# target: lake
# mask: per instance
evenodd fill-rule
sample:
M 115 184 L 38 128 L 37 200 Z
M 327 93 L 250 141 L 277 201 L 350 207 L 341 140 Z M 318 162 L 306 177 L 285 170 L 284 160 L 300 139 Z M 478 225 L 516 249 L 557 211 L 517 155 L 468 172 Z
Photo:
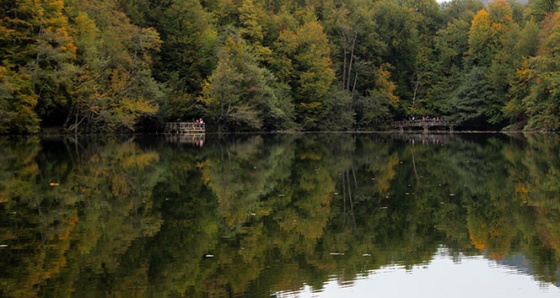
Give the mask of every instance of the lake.
M 203 138 L 164 136 L 127 136 L 109 138 L 39 137 L 0 139 L 0 297 L 440 297 L 560 297 L 560 136 L 545 134 L 514 135 L 492 134 L 326 134 L 208 135 Z

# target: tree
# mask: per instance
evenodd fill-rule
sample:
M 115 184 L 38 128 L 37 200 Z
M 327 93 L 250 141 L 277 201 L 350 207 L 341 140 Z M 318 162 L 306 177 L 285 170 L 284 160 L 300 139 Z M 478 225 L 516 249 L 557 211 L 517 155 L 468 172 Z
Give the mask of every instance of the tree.
M 63 0 L 41 1 L 41 7 L 37 14 L 38 22 L 36 42 L 36 50 L 33 64 L 29 65 L 33 83 L 38 97 L 37 113 L 43 120 L 43 125 L 62 125 L 68 110 L 68 103 L 73 91 L 72 77 L 77 73 L 74 63 L 76 56 L 76 47 L 67 16 L 65 12 L 66 8 Z
M 79 73 L 75 78 L 76 90 L 67 120 L 67 129 L 75 133 L 83 131 L 87 132 L 98 131 L 114 132 L 121 130 L 134 131 L 140 118 L 152 115 L 158 110 L 157 104 L 164 95 L 162 86 L 154 80 L 151 71 L 153 53 L 158 51 L 162 41 L 154 28 L 141 28 L 130 23 L 129 19 L 115 8 L 113 2 L 102 2 L 95 6 L 88 5 L 87 1 L 80 5 L 76 5 L 72 14 L 73 20 L 80 29 L 77 33 L 76 42 L 79 54 L 78 58 Z
M 40 119 L 34 111 L 37 101 L 37 96 L 34 91 L 29 75 L 22 68 L 17 72 L 8 69 L 0 65 L 0 133 L 23 134 L 34 133 L 38 132 Z
M 468 54 L 466 58 L 469 75 L 464 78 L 468 80 L 463 81 L 459 93 L 464 93 L 472 83 L 480 87 L 484 86 L 481 96 L 477 96 L 483 105 L 477 105 L 478 111 L 473 114 L 474 117 L 465 117 L 464 113 L 458 118 L 469 119 L 484 115 L 484 117 L 477 120 L 493 125 L 502 126 L 504 121 L 503 109 L 510 82 L 515 74 L 515 68 L 511 66 L 515 56 L 511 54 L 514 48 L 514 37 L 517 31 L 517 27 L 513 20 L 511 7 L 503 0 L 498 0 L 489 4 L 488 11 L 484 8 L 478 12 L 473 19 L 469 34 L 469 45 Z
M 324 108 L 324 102 L 334 80 L 334 72 L 331 67 L 330 50 L 327 37 L 321 24 L 314 20 L 308 20 L 295 31 L 288 29 L 283 30 L 277 40 L 274 48 L 276 56 L 273 67 L 279 80 L 288 84 L 291 88 L 294 101 L 297 122 L 301 124 L 305 129 L 316 129 L 323 116 Z
M 410 93 L 409 98 L 403 98 L 403 100 L 408 99 L 409 102 L 404 101 L 406 114 L 414 116 L 432 115 L 433 111 L 427 110 L 429 101 L 428 92 L 431 84 L 438 81 L 433 80 L 435 67 L 437 63 L 434 54 L 434 49 L 435 41 L 433 37 L 436 32 L 444 25 L 441 21 L 441 15 L 438 3 L 434 0 L 400 0 L 399 3 L 413 12 L 412 17 L 418 32 L 418 41 L 416 53 L 410 72 L 410 78 L 408 84 L 408 88 Z
M 397 113 L 403 114 L 407 108 L 411 107 L 414 96 L 414 84 L 410 81 L 418 81 L 417 62 L 422 44 L 418 28 L 417 18 L 413 10 L 398 4 L 393 1 L 380 1 L 376 3 L 374 10 L 375 12 L 374 18 L 378 28 L 378 35 L 385 47 L 381 53 L 381 57 L 383 61 L 391 66 L 391 77 L 396 86 L 395 93 L 400 99 L 400 109 Z
M 540 33 L 541 43 L 539 50 L 540 55 L 533 59 L 534 65 L 530 74 L 531 82 L 531 91 L 523 101 L 527 108 L 527 112 L 529 119 L 526 129 L 556 130 L 560 128 L 560 111 L 558 107 L 560 106 L 560 81 L 559 68 L 560 62 L 557 54 L 560 49 L 560 13 L 554 13 L 547 18 L 544 22 L 544 26 Z
M 154 25 L 161 36 L 162 42 L 161 49 L 155 57 L 154 68 L 154 77 L 161 82 L 166 82 L 170 89 L 169 95 L 166 99 L 159 102 L 160 107 L 159 118 L 165 120 L 180 118 L 186 119 L 199 116 L 200 111 L 195 98 L 200 94 L 204 82 L 212 72 L 216 65 L 217 32 L 212 15 L 204 9 L 199 0 L 190 0 L 188 1 L 170 1 L 169 5 L 158 7 L 152 12 Z
M 332 57 L 338 80 L 342 89 L 350 92 L 353 97 L 360 95 L 364 95 L 371 84 L 371 73 L 375 71 L 376 66 L 379 62 L 379 54 L 383 46 L 376 32 L 377 25 L 374 18 L 374 2 L 346 1 L 342 2 L 336 1 L 324 1 L 322 9 L 323 9 L 325 31 L 328 35 L 329 39 L 332 44 Z
M 391 114 L 391 109 L 396 107 L 398 105 L 399 99 L 395 94 L 396 87 L 390 78 L 391 72 L 386 68 L 388 67 L 380 66 L 377 73 L 377 78 L 374 85 L 375 87 L 369 90 L 367 95 L 359 97 L 354 104 L 354 109 L 356 112 L 356 122 L 358 126 L 365 127 L 375 126 L 379 122 L 388 119 Z
M 488 65 L 492 59 L 495 49 L 495 45 L 493 44 L 491 28 L 492 26 L 490 16 L 486 9 L 482 9 L 474 17 L 471 25 L 469 37 L 469 51 L 468 49 L 469 56 L 468 58 L 471 63 L 475 65 Z
M 558 3 L 554 0 L 533 0 L 529 1 L 525 10 L 524 14 L 527 19 L 534 18 L 534 20 L 538 22 L 542 22 L 546 17 L 548 15 L 555 12 L 558 8 Z
M 29 67 L 36 57 L 36 32 L 39 20 L 37 15 L 41 8 L 38 2 L 32 1 L 17 1 L 13 2 L 3 2 L 0 11 L 0 57 L 2 65 L 0 67 L 0 116 L 0 133 L 38 133 L 40 120 L 35 110 L 38 101 L 38 97 L 33 86 L 31 73 Z
M 492 117 L 490 108 L 492 102 L 495 102 L 494 93 L 486 77 L 486 69 L 483 67 L 472 67 L 469 72 L 460 77 L 462 82 L 453 95 L 451 105 L 452 113 L 451 120 L 464 125 L 469 125 L 475 127 L 484 127 L 486 124 L 486 119 Z
M 512 10 L 505 0 L 498 0 L 489 4 L 488 11 L 485 9 L 480 10 L 473 19 L 469 34 L 469 61 L 475 65 L 490 65 L 500 51 L 506 44 L 508 35 L 513 29 L 515 25 L 513 21 Z
M 539 45 L 539 26 L 531 19 L 525 23 L 525 27 L 521 30 L 513 52 L 518 56 L 519 63 L 515 74 L 515 78 L 511 81 L 506 104 L 504 108 L 504 115 L 509 118 L 510 123 L 523 127 L 527 122 L 526 106 L 523 100 L 530 95 L 532 78 L 534 74 L 532 66 L 533 57 L 537 56 Z M 517 128 L 515 126 L 511 128 Z
M 230 36 L 226 38 L 224 45 L 219 54 L 218 66 L 205 84 L 199 101 L 205 105 L 205 116 L 217 124 L 223 129 L 247 129 L 254 130 L 263 128 L 272 129 L 280 129 L 289 127 L 293 116 L 293 109 L 289 98 L 281 85 L 277 83 L 271 72 L 265 68 L 259 66 L 257 60 L 244 40 L 239 37 Z

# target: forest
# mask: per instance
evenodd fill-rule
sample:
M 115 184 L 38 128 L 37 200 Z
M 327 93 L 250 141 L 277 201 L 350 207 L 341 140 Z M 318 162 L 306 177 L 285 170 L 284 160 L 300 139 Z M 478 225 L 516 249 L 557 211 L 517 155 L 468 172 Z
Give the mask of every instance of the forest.
M 527 3 L 501 0 L 485 3 L 478 0 L 454 0 L 442 3 L 431 0 L 154 0 L 2 0 L 0 4 L 0 134 L 32 134 L 52 130 L 68 133 L 156 132 L 165 122 L 203 117 L 210 129 L 227 131 L 368 130 L 384 128 L 391 120 L 427 117 L 443 117 L 463 128 L 489 130 L 557 131 L 560 126 L 560 14 L 555 0 L 531 0 Z

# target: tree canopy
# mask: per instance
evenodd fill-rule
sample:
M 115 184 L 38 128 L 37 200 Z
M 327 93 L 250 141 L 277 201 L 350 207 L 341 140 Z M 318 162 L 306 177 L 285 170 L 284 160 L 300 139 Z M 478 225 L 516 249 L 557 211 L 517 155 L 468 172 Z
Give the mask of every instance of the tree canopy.
M 554 1 L 532 0 L 525 4 L 509 1 L 454 0 L 442 3 L 432 0 L 316 1 L 214 0 L 204 1 L 116 0 L 48 0 L 38 1 L 3 1 L 0 12 L 0 134 L 30 134 L 52 127 L 71 133 L 122 132 L 151 129 L 171 120 L 207 117 L 208 128 L 233 131 L 374 129 L 389 121 L 412 117 L 448 117 L 462 127 L 486 129 L 517 129 L 556 131 L 560 128 L 555 55 L 557 44 L 558 5 Z

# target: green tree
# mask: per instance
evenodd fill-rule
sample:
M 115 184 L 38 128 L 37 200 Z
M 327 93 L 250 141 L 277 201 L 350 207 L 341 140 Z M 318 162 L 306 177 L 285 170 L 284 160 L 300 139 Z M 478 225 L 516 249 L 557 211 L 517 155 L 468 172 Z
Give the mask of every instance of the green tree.
M 18 1 L 14 2 L 3 2 L 0 11 L 0 57 L 1 61 L 0 72 L 0 116 L 0 133 L 38 133 L 40 120 L 35 110 L 38 102 L 38 97 L 32 82 L 32 74 L 29 68 L 33 63 L 37 51 L 36 36 L 39 21 L 38 14 L 41 8 L 38 2 L 30 1 Z
M 302 125 L 304 129 L 316 129 L 323 118 L 325 109 L 324 102 L 335 78 L 331 60 L 328 39 L 321 24 L 314 20 L 308 20 L 296 30 L 285 29 L 280 34 L 274 48 L 276 56 L 273 67 L 276 75 L 280 81 L 288 84 L 291 89 L 295 107 L 296 121 Z
M 454 106 L 461 111 L 454 111 L 457 121 L 463 121 L 470 119 L 485 125 L 491 125 L 502 126 L 504 118 L 503 109 L 506 103 L 505 97 L 508 92 L 511 80 L 515 75 L 515 68 L 511 66 L 515 56 L 511 54 L 514 48 L 514 37 L 517 31 L 517 27 L 513 20 L 511 7 L 503 0 L 499 0 L 489 4 L 488 10 L 482 9 L 474 16 L 469 33 L 469 46 L 465 69 L 466 73 L 457 92 L 457 105 Z M 477 86 L 480 92 L 477 96 L 467 89 Z M 471 108 L 459 103 L 460 102 L 470 102 Z M 463 98 L 466 94 L 470 94 L 467 98 Z
M 409 98 L 408 80 L 411 76 L 415 59 L 418 53 L 419 38 L 417 25 L 413 14 L 411 10 L 392 1 L 381 1 L 376 3 L 374 10 L 376 23 L 379 29 L 378 33 L 380 40 L 387 46 L 383 49 L 382 56 L 383 61 L 389 64 L 394 68 L 393 72 L 393 77 L 398 87 L 397 92 L 398 96 L 405 95 Z
M 96 6 L 90 6 L 87 1 L 76 6 L 72 13 L 73 19 L 81 30 L 77 32 L 76 42 L 80 54 L 78 58 L 79 73 L 75 78 L 76 92 L 67 121 L 67 127 L 69 131 L 76 132 L 135 130 L 137 123 L 144 117 L 154 114 L 158 109 L 157 104 L 164 95 L 162 86 L 154 80 L 151 71 L 153 53 L 159 50 L 161 43 L 158 32 L 152 28 L 141 28 L 132 24 L 124 13 L 118 11 L 112 2 L 103 2 Z
M 265 68 L 259 66 L 257 60 L 244 40 L 238 37 L 228 37 L 219 55 L 218 66 L 203 88 L 202 94 L 199 100 L 205 107 L 205 116 L 217 124 L 223 129 L 247 129 L 254 130 L 263 128 L 268 129 L 281 129 L 289 127 L 293 116 L 293 109 L 289 98 L 282 85 L 277 83 L 272 73 Z
M 486 124 L 486 119 L 493 116 L 487 113 L 491 111 L 489 108 L 495 100 L 494 94 L 493 90 L 486 77 L 487 68 L 481 67 L 474 67 L 467 73 L 461 75 L 461 85 L 455 91 L 452 98 L 451 108 L 452 114 L 450 120 L 466 125 L 471 125 L 474 127 L 483 128 Z
M 68 103 L 73 91 L 72 77 L 77 73 L 74 63 L 76 56 L 76 48 L 68 19 L 65 10 L 69 9 L 62 0 L 41 1 L 41 9 L 37 12 L 38 24 L 36 42 L 36 50 L 34 62 L 30 67 L 34 87 L 38 96 L 38 103 L 36 110 L 38 114 L 43 120 L 43 125 L 62 125 L 68 110 Z
M 17 72 L 9 70 L 1 65 L 0 68 L 0 133 L 24 134 L 31 133 L 35 133 L 39 131 L 39 124 L 40 120 L 34 109 L 37 103 L 37 96 L 33 89 L 33 86 L 30 79 L 31 76 L 22 69 Z
M 354 106 L 356 113 L 356 123 L 362 127 L 369 127 L 376 126 L 377 122 L 389 119 L 391 115 L 391 108 L 396 108 L 400 99 L 395 94 L 396 87 L 394 82 L 392 82 L 390 77 L 391 73 L 385 67 L 381 66 L 377 72 L 377 78 L 375 83 L 375 87 L 369 90 L 367 95 L 361 96 L 355 101 Z
M 527 19 L 534 18 L 538 22 L 542 22 L 549 14 L 553 13 L 558 10 L 558 5 L 557 1 L 553 0 L 534 0 L 528 2 L 527 6 L 524 12 L 524 14 Z
M 545 20 L 543 29 L 540 32 L 541 43 L 539 49 L 539 55 L 533 59 L 533 63 L 531 74 L 531 91 L 523 101 L 527 108 L 527 112 L 529 119 L 526 129 L 557 130 L 560 126 L 560 113 L 558 108 L 560 101 L 560 77 L 558 73 L 558 60 L 557 53 L 559 49 L 560 33 L 560 14 L 554 13 Z
M 412 16 L 415 25 L 418 31 L 418 42 L 416 55 L 413 62 L 411 72 L 411 77 L 408 83 L 410 92 L 410 102 L 406 104 L 406 114 L 415 116 L 430 115 L 434 112 L 428 109 L 428 91 L 431 84 L 435 82 L 432 78 L 435 66 L 435 62 L 434 49 L 435 41 L 433 37 L 439 29 L 443 27 L 442 19 L 438 3 L 434 0 L 402 0 L 402 5 L 414 12 Z
M 202 90 L 204 82 L 212 72 L 216 65 L 217 32 L 212 15 L 202 6 L 199 0 L 191 0 L 187 1 L 170 1 L 168 6 L 156 7 L 153 13 L 154 23 L 162 39 L 161 51 L 157 53 L 154 65 L 154 76 L 161 82 L 166 82 L 170 89 L 169 96 L 159 101 L 160 109 L 158 116 L 163 120 L 181 118 L 186 119 L 199 116 L 201 112 L 197 106 L 196 98 Z M 155 0 L 153 6 L 161 6 Z

